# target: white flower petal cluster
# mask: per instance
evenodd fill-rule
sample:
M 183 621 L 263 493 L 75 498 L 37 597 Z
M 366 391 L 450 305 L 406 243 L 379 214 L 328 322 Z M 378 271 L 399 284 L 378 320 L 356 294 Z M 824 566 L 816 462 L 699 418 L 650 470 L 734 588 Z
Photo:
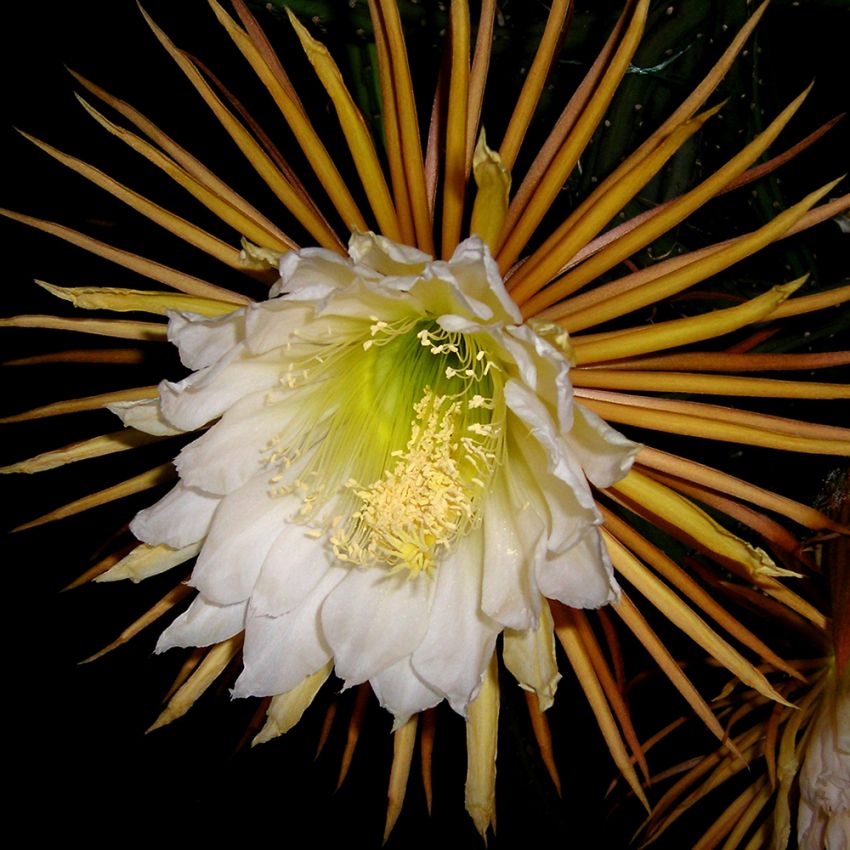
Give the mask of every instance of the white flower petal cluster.
M 201 547 L 190 584 L 199 591 L 193 603 L 162 635 L 157 648 L 211 645 L 245 630 L 243 670 L 234 687 L 236 696 L 284 694 L 331 661 L 346 687 L 367 681 L 398 723 L 446 698 L 462 715 L 476 695 L 499 634 L 505 632 L 503 659 L 525 688 L 533 688 L 548 705 L 558 677 L 547 597 L 584 609 L 616 600 L 618 588 L 596 525 L 601 521 L 587 481 L 604 488 L 626 475 L 637 447 L 573 400 L 565 353 L 522 322 L 486 246 L 476 237 L 465 240 L 446 263 L 373 234 L 354 234 L 347 259 L 320 248 L 286 254 L 270 299 L 216 319 L 173 313 L 168 331 L 191 375 L 178 383 L 163 382 L 157 402 L 134 404 L 118 412 L 128 425 L 160 433 L 207 429 L 175 459 L 181 480 L 169 494 L 135 518 L 131 529 L 143 543 Z
M 850 672 L 845 671 L 842 678 L 831 672 L 832 681 L 828 682 L 805 749 L 805 757 L 799 777 L 800 801 L 798 816 L 798 843 L 801 850 L 850 850 Z

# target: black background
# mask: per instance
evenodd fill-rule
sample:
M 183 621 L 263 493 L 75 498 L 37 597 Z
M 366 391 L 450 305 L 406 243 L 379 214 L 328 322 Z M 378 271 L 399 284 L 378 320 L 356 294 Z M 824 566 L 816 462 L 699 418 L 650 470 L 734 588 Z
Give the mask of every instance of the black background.
M 295 732 L 253 750 L 240 746 L 256 705 L 229 702 L 225 688 L 203 698 L 190 714 L 164 730 L 144 735 L 182 661 L 175 653 L 151 659 L 157 627 L 96 663 L 78 666 L 174 585 L 176 578 L 159 577 L 139 586 L 90 586 L 63 594 L 58 591 L 98 559 L 98 551 L 152 495 L 146 493 L 76 518 L 8 537 L 3 567 L 6 704 L 7 770 L 32 837 L 56 833 L 104 844 L 144 837 L 168 844 L 187 838 L 258 839 L 293 846 L 345 840 L 371 847 L 380 845 L 390 750 L 389 717 L 370 710 L 350 776 L 340 792 L 333 792 L 351 694 L 342 695 L 335 725 L 325 751 L 314 761 L 316 740 L 333 693 L 323 694 Z M 148 193 L 208 223 L 163 180 L 93 124 L 73 99 L 74 84 L 61 65 L 72 66 L 131 102 L 255 199 L 265 197 L 258 181 L 228 150 L 229 145 L 145 26 L 132 2 L 18 3 L 4 13 L 1 206 L 58 221 L 227 285 L 232 282 L 206 261 L 36 150 L 10 128 L 15 124 Z M 519 690 L 506 679 L 499 755 L 498 838 L 490 846 L 514 848 L 542 838 L 575 848 L 624 846 L 641 815 L 632 800 L 616 805 L 604 795 L 614 772 L 576 683 L 563 681 L 552 721 L 565 795 L 559 802 L 534 752 Z M 846 107 L 847 5 L 840 3 L 773 3 L 758 36 L 765 52 L 759 66 L 767 110 L 794 95 L 815 75 L 816 90 L 795 124 L 795 139 Z M 141 279 L 23 227 L 3 222 L 3 313 L 69 311 L 29 283 L 33 275 L 61 285 L 141 286 Z M 473 827 L 463 811 L 464 743 L 461 721 L 442 706 L 436 738 L 434 817 L 427 818 L 415 762 L 406 806 L 389 847 L 411 847 L 449 840 L 478 847 Z M 3 369 L 4 412 L 180 374 L 174 356 L 152 350 L 142 366 L 8 366 Z M 115 468 L 132 475 L 174 450 L 154 448 L 139 458 L 95 461 L 82 473 L 67 469 L 3 482 L 5 529 L 116 480 Z M 204 4 L 159 2 L 146 5 L 179 44 L 233 72 L 240 86 L 250 79 Z M 95 413 L 8 427 L 0 447 L 0 464 L 113 427 L 108 414 Z M 843 127 L 790 167 L 786 185 L 793 198 L 847 169 L 847 127 Z M 61 334 L 3 330 L 4 359 L 90 344 Z M 807 478 L 804 464 L 791 466 L 791 477 L 765 465 L 758 473 L 810 497 L 829 467 L 815 462 Z M 833 233 L 823 246 L 818 271 L 828 285 L 843 277 Z M 546 14 L 542 3 L 504 4 L 520 33 Z M 436 54 L 423 37 L 422 63 L 434 65 Z M 662 708 L 650 702 L 647 717 Z

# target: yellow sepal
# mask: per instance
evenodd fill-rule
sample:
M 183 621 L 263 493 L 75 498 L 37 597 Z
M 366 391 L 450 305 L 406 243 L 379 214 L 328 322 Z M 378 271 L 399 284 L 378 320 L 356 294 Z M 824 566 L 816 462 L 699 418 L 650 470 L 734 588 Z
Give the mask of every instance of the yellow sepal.
M 503 226 L 507 211 L 511 181 L 510 173 L 503 163 L 498 153 L 487 147 L 485 133 L 482 127 L 473 156 L 473 172 L 477 188 L 477 192 L 472 212 L 471 227 L 472 234 L 478 235 L 492 251 Z

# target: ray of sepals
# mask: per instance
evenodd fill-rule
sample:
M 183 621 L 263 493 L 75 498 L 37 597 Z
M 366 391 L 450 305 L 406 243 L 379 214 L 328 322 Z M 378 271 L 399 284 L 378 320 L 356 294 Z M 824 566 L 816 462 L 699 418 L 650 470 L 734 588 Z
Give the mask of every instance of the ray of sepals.
M 448 257 L 462 237 L 466 218 L 492 249 L 526 319 L 538 319 L 540 331 L 566 343 L 576 364 L 571 374 L 579 401 L 609 421 L 659 432 L 811 453 L 850 455 L 850 431 L 689 400 L 694 395 L 825 399 L 848 398 L 848 386 L 723 375 L 716 363 L 747 372 L 847 364 L 850 355 L 720 355 L 694 348 L 701 342 L 727 339 L 752 325 L 829 307 L 847 297 L 846 290 L 811 298 L 792 297 L 803 281 L 780 285 L 740 306 L 652 325 L 593 334 L 594 327 L 662 302 L 774 242 L 850 207 L 850 195 L 816 206 L 836 183 L 814 191 L 754 232 L 623 275 L 597 287 L 594 283 L 720 194 L 755 177 L 755 164 L 791 119 L 808 92 L 794 99 L 765 130 L 691 191 L 606 232 L 613 218 L 722 107 L 703 108 L 765 11 L 761 5 L 694 91 L 655 132 L 550 233 L 540 233 L 540 225 L 600 124 L 643 35 L 649 0 L 632 2 L 511 197 L 511 172 L 539 100 L 568 12 L 568 2 L 552 3 L 541 46 L 515 106 L 502 144 L 492 151 L 479 138 L 494 3 L 484 2 L 473 56 L 469 9 L 463 0 L 451 2 L 446 103 L 437 102 L 427 144 L 423 144 L 399 11 L 392 0 L 372 1 L 388 171 L 331 54 L 291 15 L 292 25 L 339 118 L 349 160 L 329 151 L 244 0 L 234 0 L 236 19 L 212 0 L 212 11 L 274 101 L 316 177 L 323 196 L 313 198 L 280 155 L 189 57 L 143 12 L 157 39 L 286 211 L 263 214 L 134 108 L 76 73 L 79 84 L 123 119 L 123 127 L 80 98 L 90 116 L 208 208 L 243 243 L 240 250 L 84 162 L 28 135 L 43 151 L 216 260 L 255 277 L 273 268 L 279 256 L 299 243 L 273 222 L 283 220 L 308 242 L 342 252 L 349 230 L 372 228 L 390 238 Z M 700 583 L 630 524 L 635 515 L 663 529 L 713 564 L 806 617 L 806 603 L 781 581 L 789 574 L 764 551 L 737 537 L 713 517 L 762 516 L 766 545 L 788 553 L 789 543 L 759 509 L 774 512 L 809 530 L 846 530 L 812 509 L 690 460 L 646 448 L 630 476 L 603 495 L 606 540 L 617 571 L 633 590 L 615 610 L 699 716 L 720 739 L 724 734 L 713 712 L 675 663 L 638 608 L 638 599 L 659 612 L 765 699 L 784 701 L 758 668 L 732 645 L 737 642 L 762 663 L 793 676 L 800 675 L 714 599 L 722 573 L 705 569 Z M 161 284 L 167 291 L 45 287 L 83 309 L 142 312 L 161 317 L 169 308 L 216 316 L 247 303 L 246 296 L 44 220 L 3 210 L 3 214 L 70 242 Z M 618 637 L 604 614 L 607 656 L 590 625 L 593 615 L 554 604 L 555 632 L 580 680 L 615 762 L 639 798 L 647 803 L 635 766 L 648 778 L 647 761 L 623 701 Z M 492 671 L 468 722 L 467 805 L 482 833 L 494 822 L 495 738 L 498 698 Z M 235 640 L 196 654 L 157 726 L 179 717 L 224 670 L 239 647 Z M 188 562 L 197 552 L 140 545 L 118 563 L 108 559 L 88 574 L 102 581 L 146 578 Z M 162 321 L 64 320 L 42 316 L 17 316 L 3 324 L 66 330 L 140 340 L 163 339 Z M 2 472 L 34 472 L 135 447 L 116 435 L 104 435 L 5 467 Z M 292 728 L 330 674 L 330 667 L 272 702 L 261 741 Z M 66 517 L 161 482 L 169 470 L 159 468 L 54 510 L 21 528 Z M 400 811 L 417 732 L 416 718 L 397 731 L 386 830 L 390 831 Z M 147 387 L 64 401 L 6 418 L 16 422 L 131 402 L 157 392 Z M 552 695 L 537 688 L 528 701 L 543 759 L 557 782 L 545 714 Z M 110 648 L 126 641 L 178 603 L 183 594 L 175 590 L 123 632 Z M 362 210 L 348 186 L 347 173 L 357 173 L 369 208 Z M 651 394 L 686 393 L 685 401 Z M 430 724 L 418 724 L 424 742 Z
M 841 790 L 846 774 L 846 757 L 837 745 L 832 766 L 816 760 L 829 757 L 828 746 L 818 753 L 818 737 L 834 723 L 838 730 L 847 706 L 850 669 L 847 664 L 846 611 L 847 536 L 835 536 L 816 544 L 823 576 L 828 587 L 828 604 L 818 603 L 832 614 L 832 622 L 823 614 L 805 619 L 789 611 L 782 612 L 783 631 L 795 641 L 794 678 L 777 678 L 777 687 L 788 702 L 784 704 L 771 703 L 760 694 L 732 680 L 714 705 L 735 747 L 747 760 L 736 759 L 723 747 L 693 762 L 683 762 L 666 772 L 675 779 L 660 798 L 651 815 L 641 827 L 644 847 L 653 843 L 695 806 L 698 811 L 703 800 L 712 799 L 718 813 L 698 845 L 703 850 L 719 846 L 729 849 L 762 846 L 786 849 L 795 833 L 799 847 L 821 848 L 825 837 L 843 835 L 842 818 L 846 818 L 846 795 L 842 803 Z M 850 515 L 846 471 L 827 486 L 835 485 L 831 510 L 844 522 Z M 753 609 L 769 616 L 770 599 L 760 595 L 749 595 Z M 809 758 L 817 765 L 813 770 Z

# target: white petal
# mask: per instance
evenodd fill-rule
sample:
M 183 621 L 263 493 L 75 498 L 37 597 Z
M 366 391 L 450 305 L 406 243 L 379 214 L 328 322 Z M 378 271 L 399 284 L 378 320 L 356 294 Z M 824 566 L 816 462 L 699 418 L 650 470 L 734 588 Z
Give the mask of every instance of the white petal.
M 527 325 L 506 327 L 504 338 L 520 370 L 524 382 L 556 415 L 559 432 L 567 432 L 573 427 L 573 389 L 569 377 L 569 363 L 562 352 L 549 343 Z M 509 344 L 507 340 L 513 340 L 513 344 Z
M 424 268 L 417 279 L 401 278 L 386 278 L 386 286 L 406 288 L 431 316 L 436 316 L 441 326 L 447 330 L 472 333 L 499 325 L 521 321 L 521 315 L 505 291 L 495 262 L 479 238 L 472 237 L 459 245 L 450 261 L 433 261 Z
M 537 564 L 537 580 L 540 590 L 546 597 L 558 600 L 574 608 L 596 608 L 616 601 L 619 597 L 619 587 L 615 579 L 611 562 L 598 530 L 592 526 L 575 545 L 564 553 L 550 556 Z
M 183 480 L 208 492 L 223 495 L 234 491 L 263 469 L 269 450 L 269 441 L 284 428 L 291 419 L 297 404 L 290 402 L 270 403 L 266 391 L 247 396 L 232 406 L 212 428 L 182 450 L 174 462 Z
M 174 311 L 169 312 L 168 339 L 178 347 L 181 361 L 188 368 L 196 370 L 206 367 L 214 363 L 231 350 L 244 338 L 244 308 L 230 314 L 212 318 L 206 318 L 193 314 Z
M 546 548 L 552 552 L 564 552 L 576 543 L 588 528 L 600 522 L 601 518 L 594 502 L 583 498 L 580 504 L 576 496 L 575 487 L 588 488 L 577 477 L 570 483 L 564 481 L 550 471 L 553 467 L 550 457 L 535 438 L 520 439 L 521 435 L 514 433 L 522 429 L 510 427 L 504 474 L 515 493 L 514 501 L 517 506 L 518 521 L 523 527 L 534 520 L 528 518 L 529 514 L 542 518 L 546 524 Z
M 380 284 L 368 281 L 358 281 L 316 306 L 316 321 L 310 326 L 311 334 L 316 337 L 314 326 L 323 333 L 348 336 L 356 335 L 361 341 L 366 339 L 370 328 L 377 316 L 389 323 L 412 316 L 425 316 L 425 310 L 417 300 L 410 297 L 406 291 L 413 278 L 384 278 Z M 327 322 L 326 330 L 322 330 L 322 322 Z
M 243 652 L 243 672 L 237 680 L 233 692 L 234 697 L 275 695 L 288 692 L 307 677 L 323 667 L 331 657 L 331 652 L 322 632 L 319 617 L 319 610 L 327 595 L 348 573 L 347 568 L 333 567 L 326 572 L 322 579 L 299 607 L 279 617 L 248 614 Z
M 210 600 L 223 605 L 243 601 L 250 596 L 262 565 L 271 547 L 284 525 L 301 504 L 300 499 L 292 495 L 285 496 L 271 495 L 268 475 L 262 474 L 252 479 L 240 489 L 223 498 L 214 518 L 190 582 Z
M 442 695 L 428 687 L 416 674 L 412 667 L 409 656 L 400 659 L 372 678 L 370 684 L 381 705 L 394 715 L 393 731 L 401 727 L 414 714 L 435 706 L 443 699 Z
M 850 819 L 850 814 L 846 809 L 836 815 L 830 817 L 826 831 L 825 850 L 850 850 L 850 829 L 848 829 L 848 819 Z M 807 850 L 806 846 L 801 843 L 800 850 Z
M 588 529 L 602 521 L 595 504 L 589 506 L 579 501 L 573 488 L 555 475 L 540 471 L 537 476 L 538 489 L 543 498 L 548 517 L 548 532 L 547 547 L 549 551 L 554 553 L 565 552 L 577 543 Z M 530 469 L 544 469 L 542 462 L 539 466 L 530 465 Z M 528 454 L 527 459 L 535 455 Z
M 535 623 L 539 609 L 539 594 L 532 571 L 536 550 L 545 544 L 543 521 L 531 511 L 522 512 L 522 506 L 514 503 L 508 492 L 507 475 L 499 475 L 487 497 L 483 511 L 484 561 L 482 592 L 482 608 L 485 613 L 505 627 L 516 629 L 528 629 Z
M 244 627 L 247 603 L 243 602 L 232 605 L 221 606 L 207 601 L 199 594 L 187 610 L 175 619 L 161 635 L 157 643 L 156 652 L 161 653 L 173 647 L 198 647 L 209 646 L 227 639 L 242 631 Z
M 413 668 L 428 686 L 447 697 L 454 710 L 465 716 L 467 708 L 480 689 L 484 674 L 493 652 L 500 626 L 481 611 L 481 579 L 483 547 L 480 530 L 474 530 L 458 541 L 452 552 L 437 566 L 437 582 L 427 633 L 412 657 Z
M 432 259 L 430 255 L 415 248 L 399 244 L 372 232 L 364 233 L 354 231 L 349 240 L 348 252 L 354 262 L 365 265 L 382 275 L 391 276 L 419 275 Z
M 213 515 L 220 502 L 219 498 L 192 488 L 180 481 L 168 494 L 152 506 L 139 512 L 130 525 L 130 530 L 140 541 L 152 545 L 165 544 L 176 549 L 181 549 L 203 539 L 208 532 Z
M 546 453 L 548 470 L 555 476 L 570 486 L 579 504 L 595 512 L 595 503 L 582 469 L 555 425 L 545 407 L 536 395 L 516 381 L 510 380 L 505 387 L 505 399 L 509 409 L 529 428 L 531 436 L 539 443 Z
M 627 438 L 610 426 L 596 414 L 577 402 L 574 407 L 574 425 L 567 438 L 571 449 L 579 460 L 586 475 L 596 486 L 606 488 L 621 480 L 630 470 L 640 446 Z
M 478 301 L 487 304 L 492 314 L 499 321 L 518 325 L 522 320 L 521 312 L 506 290 L 498 265 L 480 238 L 472 235 L 457 246 L 449 263 L 454 276 L 461 290 L 468 296 L 472 296 Z
M 193 373 L 178 383 L 164 381 L 159 386 L 162 415 L 170 424 L 187 431 L 194 430 L 219 417 L 241 398 L 251 393 L 272 388 L 278 385 L 282 369 L 280 357 L 273 353 L 261 356 L 249 356 L 243 342 L 212 366 Z
M 252 610 L 257 614 L 279 616 L 297 607 L 319 582 L 335 560 L 326 542 L 312 536 L 312 529 L 290 522 L 279 534 L 265 559 L 251 598 Z
M 486 323 L 493 319 L 493 311 L 488 304 L 477 300 L 469 294 L 462 292 L 449 267 L 444 263 L 434 263 L 421 278 L 410 285 L 410 292 L 424 307 L 430 315 L 438 315 L 439 324 L 447 330 L 473 333 L 476 327 L 484 327 Z
M 356 274 L 350 261 L 327 249 L 317 248 L 309 248 L 298 251 L 290 251 L 282 256 L 280 264 L 281 279 L 270 289 L 270 295 L 274 297 L 285 293 L 286 300 L 295 301 L 321 299 L 333 292 L 352 283 Z
M 174 427 L 162 417 L 159 398 L 119 402 L 107 405 L 108 409 L 120 418 L 124 425 L 146 433 L 158 436 L 169 436 L 184 433 L 181 429 Z
M 247 309 L 246 318 L 246 346 L 253 354 L 262 354 L 277 348 L 284 347 L 292 343 L 297 329 L 312 321 L 314 314 L 314 306 L 311 302 L 298 303 L 286 298 L 278 298 L 250 305 Z
M 513 474 L 528 482 L 535 482 L 549 516 L 549 549 L 554 552 L 563 552 L 574 544 L 585 532 L 588 526 L 600 523 L 601 517 L 581 468 L 566 442 L 555 429 L 554 424 L 537 398 L 515 381 L 509 381 L 505 391 L 506 401 L 522 422 L 518 423 L 509 420 L 509 431 L 512 441 L 507 448 Z M 527 489 L 532 492 L 533 484 L 527 483 Z M 527 429 L 527 436 L 523 439 L 523 432 Z
M 827 675 L 826 686 L 822 692 L 808 735 L 803 763 L 799 774 L 800 808 L 798 819 L 798 842 L 801 850 L 850 850 L 850 831 L 846 828 L 850 820 L 850 695 L 845 674 L 843 682 L 832 669 Z
M 322 609 L 322 629 L 334 653 L 336 673 L 349 686 L 366 681 L 415 649 L 423 638 L 428 622 L 428 613 L 434 582 L 429 575 L 410 576 L 405 570 L 392 574 L 380 567 L 351 569 L 345 580 L 330 594 Z

